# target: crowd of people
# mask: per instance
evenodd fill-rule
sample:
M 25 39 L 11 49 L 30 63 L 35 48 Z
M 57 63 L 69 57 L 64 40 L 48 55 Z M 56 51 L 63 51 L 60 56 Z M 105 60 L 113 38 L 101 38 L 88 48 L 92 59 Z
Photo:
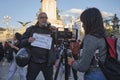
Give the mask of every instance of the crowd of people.
M 17 69 L 19 69 L 20 76 L 21 80 L 35 80 L 37 77 L 40 71 L 42 71 L 43 75 L 45 80 L 53 80 L 53 68 L 55 64 L 56 66 L 57 57 L 55 53 L 55 49 L 54 32 L 58 30 L 57 29 L 56 27 L 49 24 L 49 26 L 47 20 L 48 18 L 46 13 L 45 12 L 41 12 L 38 16 L 38 20 L 36 24 L 31 26 L 27 28 L 24 34 L 22 36 L 20 33 L 16 32 L 13 38 L 13 41 L 6 41 L 3 46 L 1 42 L 0 45 L 0 61 L 4 58 L 2 57 L 6 57 L 8 62 L 12 63 L 11 64 L 8 75 L 7 80 L 11 80 Z M 74 80 L 78 80 L 78 76 L 77 72 L 84 72 L 84 80 L 106 80 L 105 76 L 104 75 L 99 67 L 97 62 L 95 58 L 95 55 L 99 56 L 101 61 L 105 62 L 106 52 L 106 47 L 104 39 L 105 35 L 106 36 L 102 18 L 100 11 L 96 8 L 87 8 L 80 16 L 80 20 L 82 21 L 84 30 L 85 31 L 85 35 L 83 40 L 77 40 L 68 44 L 70 44 L 68 48 L 70 51 L 71 49 L 72 55 L 74 57 L 68 57 L 68 66 L 72 69 L 74 78 Z M 24 47 L 25 47 L 29 48 L 31 57 L 27 66 L 27 73 L 25 73 L 23 67 L 21 67 L 17 65 L 15 57 L 18 51 Z M 98 55 L 95 53 L 98 48 L 99 50 L 99 55 Z M 68 71 L 69 74 L 72 72 Z M 79 50 L 83 49 L 82 50 L 82 51 Z

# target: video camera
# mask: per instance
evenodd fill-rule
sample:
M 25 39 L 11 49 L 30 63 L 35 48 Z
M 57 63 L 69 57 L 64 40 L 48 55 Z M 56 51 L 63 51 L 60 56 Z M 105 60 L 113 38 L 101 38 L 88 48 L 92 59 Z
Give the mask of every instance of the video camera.
M 58 31 L 57 34 L 58 39 L 71 39 L 72 37 L 72 33 L 68 28 L 64 28 L 64 31 Z
M 62 28 L 64 29 L 58 28 L 57 32 L 55 34 L 55 40 L 57 44 L 61 44 L 63 42 L 68 42 L 75 41 L 77 38 L 77 33 L 76 29 L 68 28 Z

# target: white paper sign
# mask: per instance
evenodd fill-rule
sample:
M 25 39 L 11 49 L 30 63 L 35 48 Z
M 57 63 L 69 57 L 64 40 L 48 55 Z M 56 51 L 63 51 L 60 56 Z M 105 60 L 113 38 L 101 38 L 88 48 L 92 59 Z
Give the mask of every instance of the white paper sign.
M 35 37 L 35 41 L 30 44 L 33 46 L 34 46 L 47 49 L 51 49 L 52 41 L 52 37 L 49 36 L 51 35 L 45 34 L 40 34 L 34 33 L 33 36 L 34 39 Z

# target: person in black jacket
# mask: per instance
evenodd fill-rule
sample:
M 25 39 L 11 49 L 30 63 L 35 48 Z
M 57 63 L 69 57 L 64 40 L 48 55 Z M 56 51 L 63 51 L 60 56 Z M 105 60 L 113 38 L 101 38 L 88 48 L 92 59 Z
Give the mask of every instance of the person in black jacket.
M 10 45 L 9 47 L 9 44 L 13 42 L 9 41 L 5 41 L 4 46 L 4 50 L 5 58 L 6 58 L 8 62 L 12 62 L 13 58 L 13 50 Z
M 4 55 L 4 49 L 1 41 L 0 44 L 0 61 L 3 59 Z
M 53 65 L 55 61 L 55 54 L 53 53 L 54 49 L 53 36 L 52 37 L 53 31 L 57 30 L 56 29 L 55 27 L 50 25 L 51 24 L 47 22 L 47 20 L 48 18 L 46 13 L 45 12 L 41 12 L 38 17 L 38 19 L 37 23 L 33 26 L 31 26 L 27 28 L 25 33 L 23 34 L 21 43 L 23 46 L 24 47 L 29 47 L 31 56 L 30 62 L 28 63 L 27 74 L 27 80 L 35 80 L 41 70 L 43 73 L 43 77 L 44 75 L 45 80 L 53 80 Z M 47 40 L 48 38 L 48 42 Z M 52 44 L 49 44 L 50 43 Z

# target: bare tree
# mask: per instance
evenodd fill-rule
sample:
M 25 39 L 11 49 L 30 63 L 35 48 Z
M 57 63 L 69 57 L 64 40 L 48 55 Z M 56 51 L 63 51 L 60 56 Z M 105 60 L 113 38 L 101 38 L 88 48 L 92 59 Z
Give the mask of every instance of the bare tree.
M 114 30 L 119 28 L 119 24 L 118 24 L 120 20 L 119 19 L 116 14 L 115 14 L 112 19 L 113 27 Z

